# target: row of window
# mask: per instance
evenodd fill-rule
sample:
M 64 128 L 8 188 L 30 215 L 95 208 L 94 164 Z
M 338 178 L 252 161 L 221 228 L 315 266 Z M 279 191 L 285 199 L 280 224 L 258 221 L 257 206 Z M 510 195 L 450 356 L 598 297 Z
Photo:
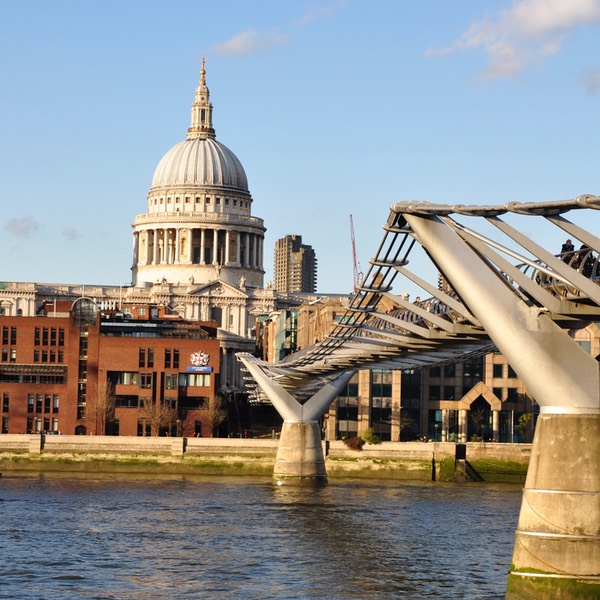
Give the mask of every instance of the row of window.
M 39 345 L 48 346 L 64 346 L 65 336 L 64 328 L 46 327 L 35 327 L 34 336 L 34 345 L 39 346 Z
M 57 394 L 36 394 L 28 394 L 27 409 L 27 413 L 44 414 L 59 413 L 60 396 Z M 6 413 L 10 412 L 10 396 L 8 392 L 3 392 L 2 395 L 1 412 Z
M 211 205 L 211 198 L 207 197 L 203 198 L 198 196 L 195 199 L 195 204 L 200 204 L 203 200 L 206 205 Z M 165 200 L 162 196 L 160 199 L 154 197 L 153 203 L 154 205 L 165 204 Z M 248 208 L 248 200 L 240 200 L 239 203 L 241 208 Z M 220 207 L 222 198 L 218 197 L 214 197 L 214 204 Z M 224 206 L 230 206 L 230 198 L 224 198 Z M 232 206 L 237 207 L 238 203 L 238 199 L 232 199 Z M 190 204 L 192 198 L 185 196 L 185 204 Z M 172 198 L 168 197 L 166 199 L 166 204 L 172 204 Z M 180 204 L 180 198 L 176 196 L 174 204 Z
M 27 413 L 44 414 L 48 414 L 52 413 L 55 414 L 59 412 L 60 396 L 57 394 L 36 394 L 30 393 L 28 396 Z
M 2 326 L 2 345 L 16 345 L 17 341 L 17 327 Z
M 155 358 L 154 357 L 154 348 L 139 348 L 139 355 L 138 366 L 141 368 L 150 368 L 154 367 Z M 180 362 L 180 353 L 178 349 L 164 348 L 164 368 L 179 368 Z
M 205 387 L 210 386 L 210 373 L 164 373 L 164 388 L 168 390 L 175 390 L 181 387 Z M 129 385 L 138 386 L 142 389 L 152 389 L 153 385 L 153 373 L 123 372 L 108 372 L 108 379 L 115 385 Z
M 0 383 L 14 383 L 37 384 L 67 384 L 67 378 L 66 373 L 62 374 L 26 374 L 4 373 L 0 372 Z

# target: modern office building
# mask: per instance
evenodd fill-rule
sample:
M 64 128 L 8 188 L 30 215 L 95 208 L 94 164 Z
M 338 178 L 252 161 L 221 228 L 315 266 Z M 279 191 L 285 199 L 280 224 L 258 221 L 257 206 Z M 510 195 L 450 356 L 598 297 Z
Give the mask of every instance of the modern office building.
M 274 287 L 277 291 L 287 293 L 312 293 L 316 292 L 317 270 L 317 262 L 316 255 L 312 247 L 302 243 L 301 235 L 288 235 L 276 241 L 274 256 Z
M 211 436 L 224 419 L 220 392 L 220 351 L 216 323 L 190 321 L 168 314 L 164 306 L 138 304 L 109 308 L 84 297 L 72 303 L 66 300 L 45 303 L 36 316 L 0 316 L 0 369 L 1 433 L 25 433 L 104 434 L 132 436 L 158 434 L 196 436 Z

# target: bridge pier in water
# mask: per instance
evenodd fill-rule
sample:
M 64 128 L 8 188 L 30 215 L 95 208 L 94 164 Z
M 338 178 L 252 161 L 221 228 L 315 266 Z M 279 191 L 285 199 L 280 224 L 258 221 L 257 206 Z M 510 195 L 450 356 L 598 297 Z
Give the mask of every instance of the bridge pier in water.
M 584 414 L 546 414 L 539 417 L 522 501 L 506 595 L 506 600 L 537 599 L 579 599 L 600 597 L 600 415 Z
M 296 485 L 300 486 L 326 482 L 327 478 L 321 433 L 320 420 L 333 401 L 352 378 L 354 370 L 344 372 L 331 379 L 304 402 L 299 402 L 290 392 L 264 372 L 259 364 L 249 355 L 238 355 L 239 360 L 243 363 L 283 419 L 283 423 L 273 475 L 278 484 Z
M 600 598 L 600 375 L 598 359 L 582 349 L 549 315 L 549 311 L 525 302 L 492 270 L 487 267 L 470 245 L 478 243 L 465 232 L 457 233 L 449 223 L 436 216 L 405 215 L 406 220 L 454 289 L 480 322 L 501 353 L 505 356 L 540 406 L 540 410 L 516 534 L 506 594 L 506 600 L 573 600 Z M 489 219 L 515 240 L 524 237 L 499 220 Z M 569 276 L 583 287 L 590 282 L 579 274 L 569 272 Z M 528 249 L 539 250 L 528 240 Z M 553 257 L 546 256 L 546 263 L 553 264 Z M 563 265 L 555 264 L 559 272 Z
M 318 421 L 283 422 L 273 475 L 276 481 L 281 484 L 306 485 L 324 483 L 327 479 L 320 424 Z

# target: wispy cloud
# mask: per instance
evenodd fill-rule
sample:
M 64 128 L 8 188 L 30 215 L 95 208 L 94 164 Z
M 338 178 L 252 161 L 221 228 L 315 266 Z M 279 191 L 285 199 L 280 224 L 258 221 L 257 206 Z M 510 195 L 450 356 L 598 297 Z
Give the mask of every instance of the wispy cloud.
M 592 68 L 588 68 L 583 71 L 581 82 L 586 92 L 590 95 L 595 95 L 600 89 L 600 69 Z
M 482 48 L 488 56 L 488 63 L 482 75 L 483 78 L 505 77 L 513 75 L 521 71 L 529 64 L 540 60 L 559 51 L 567 37 L 583 26 L 596 26 L 600 24 L 600 0 L 515 0 L 511 6 L 495 15 L 487 15 L 482 19 L 474 21 L 465 32 L 448 47 L 428 50 L 427 56 L 446 56 L 455 52 Z
M 275 48 L 289 44 L 292 40 L 292 36 L 281 28 L 277 27 L 262 31 L 251 28 L 239 33 L 222 43 L 214 45 L 209 50 L 217 54 L 235 56 L 241 56 L 255 54 L 269 51 Z M 296 26 L 304 27 L 321 18 L 331 17 L 339 13 L 347 4 L 347 0 L 339 0 L 312 8 L 295 21 Z
M 334 16 L 344 9 L 348 3 L 347 0 L 340 0 L 331 4 L 314 7 L 310 9 L 302 16 L 298 19 L 297 23 L 300 25 L 306 25 L 314 21 L 323 17 L 327 17 L 328 18 Z
M 39 229 L 39 222 L 33 217 L 29 215 L 23 217 L 7 220 L 4 225 L 4 230 L 15 237 L 20 238 L 29 238 Z
M 72 227 L 65 227 L 62 231 L 62 235 L 65 240 L 70 241 L 74 241 L 80 238 L 80 234 L 78 230 Z
M 289 43 L 290 39 L 289 35 L 282 33 L 276 29 L 260 32 L 254 29 L 250 29 L 238 34 L 226 41 L 211 48 L 212 51 L 218 54 L 231 55 L 246 55 L 259 53 L 268 51 L 274 47 L 284 45 Z

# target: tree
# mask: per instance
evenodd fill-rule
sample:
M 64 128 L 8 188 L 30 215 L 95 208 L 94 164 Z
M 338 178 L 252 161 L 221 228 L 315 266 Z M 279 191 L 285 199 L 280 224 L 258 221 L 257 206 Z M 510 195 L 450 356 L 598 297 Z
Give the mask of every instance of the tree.
M 488 412 L 486 408 L 483 404 L 474 404 L 469 412 L 470 419 L 473 424 L 478 435 L 480 439 L 483 439 L 483 426 Z
M 144 398 L 139 412 L 139 419 L 149 424 L 151 429 L 151 435 L 154 436 L 158 435 L 161 429 L 165 427 L 171 429 L 177 418 L 177 411 L 169 405 L 161 402 L 155 402 L 150 398 Z
M 88 399 L 88 405 L 86 415 L 90 425 L 87 427 L 97 435 L 106 435 L 106 429 L 107 423 L 114 420 L 115 414 L 115 405 L 116 401 L 114 391 L 114 386 L 111 381 L 106 381 L 104 387 L 100 389 L 98 395 L 94 398 Z
M 402 435 L 403 430 L 411 427 L 414 421 L 413 419 L 407 410 L 400 408 L 399 425 L 399 441 L 401 441 Z
M 218 395 L 212 399 L 212 403 L 209 399 L 207 414 L 206 412 L 206 423 L 211 433 L 211 437 L 214 437 L 215 429 L 228 418 L 228 412 L 225 400 L 222 396 Z
M 522 437 L 522 438 L 526 443 L 528 440 L 529 424 L 533 417 L 532 413 L 524 413 L 521 414 L 515 427 Z

